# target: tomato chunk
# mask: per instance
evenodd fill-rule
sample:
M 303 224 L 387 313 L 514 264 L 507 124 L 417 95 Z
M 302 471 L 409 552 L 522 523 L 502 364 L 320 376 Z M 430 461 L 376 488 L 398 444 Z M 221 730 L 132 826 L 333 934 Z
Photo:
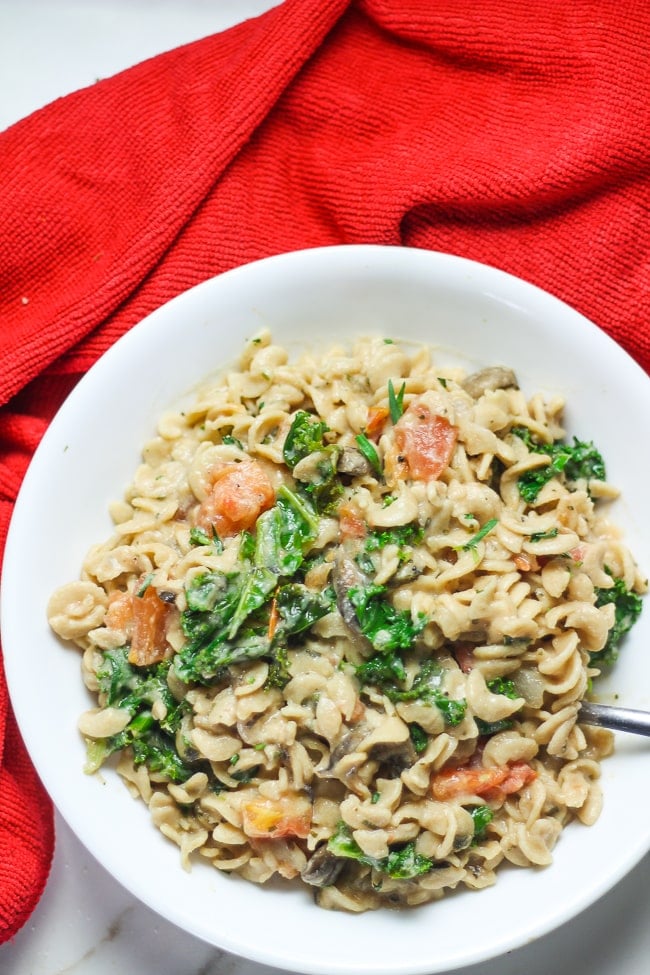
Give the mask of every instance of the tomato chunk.
M 312 814 L 312 805 L 305 797 L 294 795 L 274 799 L 259 797 L 244 804 L 242 808 L 243 830 L 248 837 L 258 839 L 276 839 L 289 837 L 306 838 L 310 833 Z
M 370 437 L 375 437 L 380 434 L 383 427 L 390 414 L 389 408 L 383 407 L 378 407 L 369 407 L 365 432 Z
M 367 530 L 367 525 L 357 508 L 352 504 L 348 502 L 344 502 L 338 507 L 339 531 L 342 539 L 351 538 L 359 539 L 365 537 Z
M 398 422 L 395 428 L 395 442 L 399 455 L 404 458 L 408 467 L 408 475 L 417 480 L 438 479 L 450 463 L 458 437 L 458 428 L 444 416 L 433 413 L 424 403 L 416 401 L 410 405 Z
M 131 644 L 128 658 L 129 662 L 137 666 L 148 666 L 164 659 L 167 651 L 166 628 L 168 613 L 168 605 L 161 599 L 153 586 L 149 586 L 142 596 L 132 596 L 133 622 Z
M 109 602 L 104 621 L 106 626 L 113 629 L 128 630 L 132 626 L 134 613 L 133 606 L 133 601 L 136 597 L 130 591 L 119 591 L 115 590 L 109 597 Z
M 209 532 L 213 526 L 220 537 L 227 537 L 252 528 L 260 514 L 272 506 L 275 499 L 275 493 L 270 479 L 260 464 L 253 460 L 240 463 L 226 465 L 217 472 L 210 495 L 200 505 L 196 520 L 198 526 Z
M 502 766 L 482 767 L 472 767 L 466 766 L 444 769 L 433 777 L 431 785 L 433 798 L 439 801 L 447 801 L 463 795 L 477 795 L 489 799 L 499 799 L 519 791 L 527 784 L 535 779 L 537 774 L 531 766 L 524 762 L 516 762 Z

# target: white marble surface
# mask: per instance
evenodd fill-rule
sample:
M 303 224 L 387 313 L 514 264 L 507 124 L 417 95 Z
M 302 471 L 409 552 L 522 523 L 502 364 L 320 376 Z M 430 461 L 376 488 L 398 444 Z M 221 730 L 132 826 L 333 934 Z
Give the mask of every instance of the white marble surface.
M 166 49 L 227 27 L 272 6 L 274 0 L 29 0 L 0 0 L 0 130 L 51 100 Z M 116 883 L 81 846 L 58 816 L 56 853 L 47 889 L 33 916 L 12 942 L 0 947 L 0 971 L 5 975 L 214 975 L 272 975 L 272 969 L 238 959 L 198 941 L 153 914 Z M 608 895 L 558 931 L 503 958 L 462 970 L 464 975 L 536 975 L 646 975 L 650 956 L 650 855 Z M 432 930 L 432 960 L 435 956 L 435 934 Z M 478 898 L 471 910 L 481 910 Z M 471 934 L 471 920 L 468 916 L 468 938 Z

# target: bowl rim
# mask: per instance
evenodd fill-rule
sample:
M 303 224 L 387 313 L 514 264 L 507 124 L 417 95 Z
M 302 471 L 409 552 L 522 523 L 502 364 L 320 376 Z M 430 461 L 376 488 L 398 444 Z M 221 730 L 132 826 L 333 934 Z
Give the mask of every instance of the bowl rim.
M 55 805 L 85 846 L 96 856 L 92 842 L 56 788 L 55 773 L 48 765 L 35 733 L 19 672 L 21 668 L 16 649 L 17 636 L 12 601 L 17 591 L 12 571 L 22 561 L 20 549 L 24 543 L 23 511 L 43 474 L 48 458 L 61 447 L 61 436 L 100 375 L 107 375 L 126 355 L 141 354 L 159 324 L 172 321 L 191 299 L 209 303 L 225 289 L 243 287 L 252 274 L 267 283 L 296 264 L 308 264 L 317 277 L 348 265 L 366 274 L 376 268 L 405 267 L 412 261 L 423 271 L 436 265 L 436 272 L 473 287 L 479 286 L 496 301 L 502 301 L 523 313 L 534 306 L 536 315 L 552 312 L 571 321 L 578 334 L 588 336 L 598 355 L 604 355 L 628 380 L 645 386 L 646 405 L 650 408 L 650 381 L 641 368 L 619 344 L 569 305 L 545 291 L 506 272 L 468 259 L 435 251 L 379 245 L 353 244 L 312 248 L 271 256 L 224 272 L 180 294 L 145 317 L 108 349 L 75 386 L 48 428 L 27 470 L 9 527 L 3 566 L 3 583 L 0 602 L 3 635 L 10 633 L 4 654 L 7 682 L 18 725 L 27 745 L 33 763 Z M 650 848 L 650 827 L 629 846 L 627 858 L 620 858 L 616 868 L 604 874 L 600 883 L 572 897 L 561 919 L 551 911 L 547 917 L 495 942 L 487 955 L 481 948 L 464 948 L 457 956 L 445 959 L 444 970 L 448 971 L 492 958 L 549 932 L 592 904 L 624 876 Z M 325 975 L 351 970 L 323 961 L 270 953 L 264 946 L 244 944 L 227 934 L 215 942 L 203 928 L 182 926 L 191 933 L 250 960 L 312 975 Z M 419 975 L 443 969 L 387 959 L 376 960 L 366 969 L 357 965 L 353 971 L 393 975 Z M 125 888 L 175 924 L 181 923 L 162 902 L 153 901 L 147 888 L 104 865 Z

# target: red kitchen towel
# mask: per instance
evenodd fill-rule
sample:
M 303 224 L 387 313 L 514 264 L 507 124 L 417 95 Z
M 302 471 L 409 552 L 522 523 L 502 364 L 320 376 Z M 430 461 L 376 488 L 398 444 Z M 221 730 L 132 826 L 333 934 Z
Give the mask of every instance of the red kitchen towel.
M 0 134 L 0 308 L 3 354 L 0 382 L 0 526 L 3 538 L 20 481 L 36 444 L 65 393 L 102 352 L 144 315 L 181 291 L 230 267 L 278 252 L 318 245 L 369 242 L 449 251 L 503 268 L 549 290 L 582 311 L 623 345 L 647 370 L 650 366 L 650 6 L 643 0 L 550 0 L 542 5 L 524 0 L 358 0 L 287 0 L 262 17 L 163 55 L 54 103 Z M 10 937 L 31 914 L 47 877 L 53 842 L 51 809 L 22 749 L 2 684 L 0 722 L 4 745 L 0 778 L 0 941 Z

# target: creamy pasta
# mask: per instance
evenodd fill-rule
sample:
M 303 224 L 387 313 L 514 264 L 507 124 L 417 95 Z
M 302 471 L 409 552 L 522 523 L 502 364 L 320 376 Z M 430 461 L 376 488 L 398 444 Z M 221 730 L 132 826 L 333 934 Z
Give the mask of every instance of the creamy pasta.
M 618 532 L 600 512 L 615 495 L 594 444 L 564 442 L 562 398 L 525 397 L 510 369 L 495 366 L 472 375 L 434 363 L 431 352 L 374 337 L 294 360 L 265 331 L 247 343 L 238 367 L 202 389 L 188 410 L 163 416 L 123 499 L 112 506 L 113 535 L 89 550 L 79 579 L 56 590 L 47 609 L 53 631 L 82 648 L 82 677 L 97 703 L 78 720 L 88 748 L 87 772 L 113 763 L 132 793 L 147 803 L 154 825 L 179 847 L 186 868 L 197 857 L 258 884 L 276 876 L 307 885 L 321 907 L 351 911 L 422 904 L 460 886 L 480 889 L 494 883 L 499 866 L 546 867 L 563 828 L 572 821 L 592 825 L 601 811 L 600 761 L 612 751 L 611 733 L 580 724 L 579 705 L 602 666 L 614 661 L 617 640 L 638 613 L 646 583 Z

